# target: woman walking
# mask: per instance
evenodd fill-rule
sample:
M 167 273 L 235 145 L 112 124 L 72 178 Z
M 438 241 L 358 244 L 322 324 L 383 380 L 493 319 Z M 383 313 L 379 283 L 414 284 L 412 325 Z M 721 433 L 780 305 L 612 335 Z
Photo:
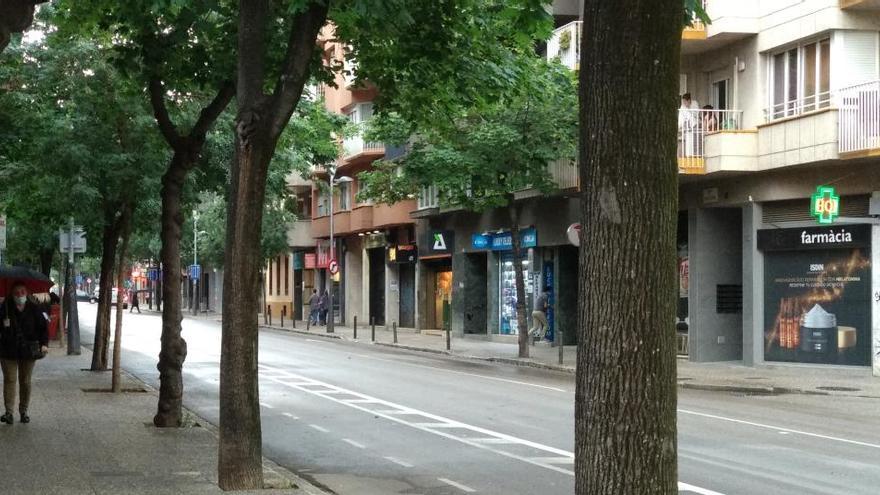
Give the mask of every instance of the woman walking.
M 2 366 L 5 413 L 0 418 L 0 422 L 13 425 L 13 413 L 16 396 L 16 381 L 19 386 L 19 408 L 21 423 L 29 423 L 28 409 L 31 392 L 31 382 L 35 361 L 43 357 L 48 351 L 48 335 L 46 318 L 28 297 L 28 290 L 24 283 L 17 282 L 12 285 L 11 295 L 0 308 L 0 362 Z

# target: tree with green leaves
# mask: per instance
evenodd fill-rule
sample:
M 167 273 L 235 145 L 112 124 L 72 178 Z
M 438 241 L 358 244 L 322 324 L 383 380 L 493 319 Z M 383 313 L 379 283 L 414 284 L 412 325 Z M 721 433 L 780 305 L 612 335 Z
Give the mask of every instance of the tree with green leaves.
M 674 321 L 676 313 L 676 240 L 678 183 L 676 157 L 678 82 L 682 21 L 690 23 L 694 12 L 708 21 L 697 0 L 671 0 L 640 1 L 636 0 L 585 0 L 580 68 L 580 174 L 583 191 L 581 211 L 579 328 L 575 404 L 575 494 L 677 495 L 676 352 Z
M 184 213 L 183 198 L 188 174 L 198 165 L 210 131 L 234 97 L 234 50 L 235 28 L 233 3 L 229 1 L 199 0 L 189 2 L 144 0 L 125 2 L 102 0 L 70 1 L 60 3 L 64 31 L 73 34 L 126 41 L 112 44 L 115 64 L 146 89 L 157 127 L 172 154 L 162 179 L 161 260 L 163 271 L 162 292 L 163 310 L 162 345 L 159 357 L 160 393 L 154 424 L 161 427 L 182 425 L 183 366 L 187 353 L 186 341 L 181 336 L 182 307 L 181 294 L 181 242 Z
M 441 205 L 476 212 L 499 208 L 506 208 L 512 240 L 517 298 L 516 311 L 520 357 L 528 357 L 529 350 L 524 269 L 525 250 L 521 246 L 520 213 L 524 202 L 516 200 L 516 193 L 532 188 L 543 194 L 552 193 L 557 187 L 549 170 L 550 162 L 561 161 L 574 165 L 577 142 L 576 86 L 573 75 L 564 67 L 538 59 L 535 55 L 524 54 L 511 69 L 518 75 L 506 91 L 495 100 L 447 115 L 434 114 L 431 122 L 409 122 L 395 114 L 376 117 L 371 139 L 386 142 L 399 146 L 411 142 L 410 151 L 400 160 L 376 162 L 374 171 L 360 173 L 363 182 L 362 197 L 380 202 L 392 203 L 411 198 L 430 186 L 436 187 Z
M 357 62 L 357 75 L 379 85 L 391 101 L 424 102 L 418 112 L 424 120 L 431 112 L 465 100 L 478 101 L 493 94 L 500 80 L 506 82 L 511 76 L 499 68 L 511 53 L 531 45 L 536 34 L 550 32 L 546 0 L 293 0 L 274 2 L 267 0 L 239 0 L 236 137 L 229 198 L 224 287 L 224 300 L 238 303 L 224 308 L 221 351 L 219 483 L 223 489 L 257 488 L 262 484 L 260 411 L 257 372 L 257 323 L 261 225 L 268 167 L 282 133 L 302 97 L 304 87 L 311 77 L 339 69 L 342 61 L 323 61 L 321 47 L 328 39 L 344 44 Z M 279 44 L 270 42 L 277 28 L 284 32 L 284 41 Z M 402 108 L 416 109 L 415 103 Z

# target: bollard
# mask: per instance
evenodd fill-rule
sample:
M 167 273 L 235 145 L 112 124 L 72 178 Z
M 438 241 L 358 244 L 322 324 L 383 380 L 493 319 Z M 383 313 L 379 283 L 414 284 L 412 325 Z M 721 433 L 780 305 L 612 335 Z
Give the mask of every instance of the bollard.
M 267 313 L 268 312 L 264 311 L 264 325 L 268 325 L 268 318 Z M 271 309 L 270 307 L 269 310 Z M 267 307 L 268 309 L 268 306 Z
M 557 341 L 558 353 L 558 364 L 561 365 L 563 364 L 563 352 L 564 348 L 563 343 L 562 333 L 559 329 L 554 333 Z
M 281 328 L 284 328 L 284 317 L 286 313 L 286 307 L 284 307 L 280 315 L 280 324 Z
M 308 332 L 310 331 L 311 315 L 308 315 L 306 318 L 306 332 Z
M 449 351 L 451 350 L 451 329 L 447 324 L 446 333 L 446 350 Z
M 393 331 L 393 343 L 396 344 L 398 343 L 397 327 L 397 323 L 395 320 L 392 325 Z
M 371 317 L 370 319 L 371 323 L 371 341 L 375 343 L 376 338 L 375 337 L 375 317 Z
M 353 339 L 356 340 L 357 340 L 357 315 L 354 315 L 353 318 Z
M 268 308 L 268 325 L 271 326 L 272 326 L 272 309 L 270 305 Z

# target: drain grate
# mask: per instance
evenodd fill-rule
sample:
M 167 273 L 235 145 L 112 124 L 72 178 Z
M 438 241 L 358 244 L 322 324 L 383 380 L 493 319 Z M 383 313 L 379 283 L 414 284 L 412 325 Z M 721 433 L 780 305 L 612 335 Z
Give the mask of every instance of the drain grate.
M 837 386 L 820 386 L 816 389 L 830 391 L 849 392 L 853 392 L 860 391 L 860 389 L 851 387 Z

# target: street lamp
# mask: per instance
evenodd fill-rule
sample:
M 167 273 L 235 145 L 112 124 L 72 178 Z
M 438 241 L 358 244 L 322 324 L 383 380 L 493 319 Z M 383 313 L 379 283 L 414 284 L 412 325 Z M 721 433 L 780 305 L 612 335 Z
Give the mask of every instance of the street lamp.
M 193 216 L 194 256 L 193 266 L 198 266 L 198 235 L 208 233 L 205 231 L 199 231 L 198 227 L 199 211 L 194 209 L 192 212 Z M 199 277 L 193 277 L 194 289 L 193 287 L 194 301 L 192 305 L 193 314 L 197 316 L 199 309 L 199 284 L 200 270 L 199 273 Z
M 336 171 L 334 168 L 330 173 L 329 181 L 330 191 L 330 261 L 335 260 L 334 225 L 334 210 L 333 203 L 334 197 L 333 190 L 335 184 L 349 183 L 353 181 L 352 177 L 344 176 L 336 178 Z M 335 320 L 334 297 L 334 287 L 333 274 L 329 272 L 329 267 L 328 265 L 329 298 L 328 302 L 329 308 L 326 333 L 334 333 Z

